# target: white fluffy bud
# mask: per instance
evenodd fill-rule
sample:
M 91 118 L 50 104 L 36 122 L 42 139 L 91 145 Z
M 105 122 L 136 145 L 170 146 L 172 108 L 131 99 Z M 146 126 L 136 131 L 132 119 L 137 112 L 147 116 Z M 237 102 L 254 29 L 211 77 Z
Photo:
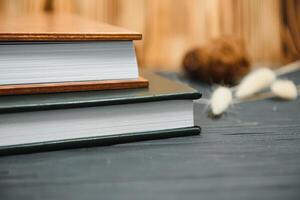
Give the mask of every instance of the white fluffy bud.
M 256 70 L 245 77 L 238 86 L 235 95 L 237 98 L 242 99 L 247 98 L 256 93 L 268 87 L 274 82 L 276 78 L 276 74 L 271 70 L 267 68 L 262 68 L 257 70 Z
M 298 95 L 296 86 L 295 85 L 292 81 L 286 80 L 276 80 L 271 87 L 271 91 L 278 97 L 283 99 L 290 100 L 296 99 Z
M 213 92 L 211 100 L 211 108 L 213 115 L 219 115 L 226 111 L 229 106 L 232 102 L 232 93 L 230 89 L 226 87 L 219 87 Z

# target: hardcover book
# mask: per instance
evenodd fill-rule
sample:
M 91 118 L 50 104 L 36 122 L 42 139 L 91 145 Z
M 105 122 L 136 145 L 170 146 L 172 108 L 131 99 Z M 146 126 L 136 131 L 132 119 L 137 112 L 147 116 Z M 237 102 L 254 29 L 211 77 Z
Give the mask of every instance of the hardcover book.
M 148 72 L 142 74 L 150 83 L 148 88 L 102 91 L 93 91 L 66 93 L 45 94 L 10 96 L 0 96 L 0 154 L 9 154 L 61 149 L 79 147 L 102 145 L 106 145 L 150 139 L 158 139 L 179 136 L 196 135 L 200 133 L 200 128 L 194 125 L 193 110 L 193 100 L 201 97 L 201 94 L 195 90 L 185 85 L 159 76 Z
M 4 21 L 0 23 L 0 95 L 23 94 L 80 91 L 91 90 L 120 89 L 128 88 L 147 87 L 148 81 L 139 77 L 138 68 L 133 42 L 133 40 L 141 39 L 142 34 L 106 24 L 94 22 L 77 16 L 65 15 L 39 14 L 40 15 L 17 16 L 6 16 Z

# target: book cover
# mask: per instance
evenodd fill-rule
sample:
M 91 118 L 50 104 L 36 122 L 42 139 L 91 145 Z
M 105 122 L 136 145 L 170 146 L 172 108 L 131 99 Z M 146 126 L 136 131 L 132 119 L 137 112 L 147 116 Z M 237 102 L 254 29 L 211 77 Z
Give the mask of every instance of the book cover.
M 103 23 L 96 22 L 83 17 L 69 14 L 55 14 L 39 13 L 41 14 L 19 15 L 16 14 L 4 17 L 7 19 L 0 24 L 0 44 L 3 47 L 1 52 L 3 58 L 9 61 L 8 57 L 13 55 L 8 54 L 9 50 L 6 48 L 15 48 L 15 56 L 22 61 L 26 64 L 23 57 L 19 58 L 20 55 L 16 52 L 30 52 L 34 46 L 41 49 L 43 54 L 50 54 L 49 60 L 56 58 L 53 54 L 56 50 L 64 47 L 63 43 L 68 43 L 68 46 L 75 43 L 87 43 L 96 42 L 100 49 L 102 54 L 106 53 L 102 52 L 101 41 L 111 42 L 124 41 L 138 40 L 143 37 L 140 33 Z M 121 89 L 147 87 L 149 81 L 137 76 L 133 78 L 113 78 L 107 79 L 105 78 L 101 79 L 99 75 L 94 79 L 90 78 L 86 79 L 84 78 L 80 79 L 75 72 L 78 66 L 74 66 L 74 70 L 66 74 L 73 74 L 74 78 L 70 80 L 61 79 L 52 77 L 53 69 L 49 75 L 49 79 L 59 81 L 53 81 L 22 83 L 13 84 L 8 81 L 0 85 L 0 95 L 34 94 L 39 93 L 67 92 L 93 90 Z M 19 69 L 17 64 L 8 69 L 3 67 L 2 72 L 2 76 L 11 76 L 11 71 L 15 67 Z M 35 69 L 36 61 L 31 68 L 36 70 L 31 73 L 40 74 L 39 80 L 43 80 L 43 73 Z M 47 66 L 47 61 L 42 56 L 41 66 L 37 69 L 51 67 Z M 89 63 L 87 57 L 83 57 L 82 60 L 87 60 L 81 69 L 88 69 Z M 34 81 L 28 74 L 24 73 L 23 79 Z M 133 63 L 131 71 L 137 71 L 137 65 Z M 54 49 L 48 51 L 45 50 L 56 44 L 58 46 Z M 93 69 L 99 71 L 102 64 L 100 58 L 98 62 L 99 68 Z M 37 52 L 31 55 L 33 61 L 40 58 L 32 56 L 38 54 Z M 67 53 L 65 63 L 71 65 L 68 61 L 70 56 Z M 2 66 L 8 65 L 12 63 L 3 63 Z M 73 45 L 72 50 L 79 47 Z M 90 72 L 86 72 L 90 76 L 94 76 Z M 114 54 L 110 49 L 108 54 Z M 56 69 L 63 71 L 64 67 Z M 24 49 L 24 46 L 28 46 L 28 50 Z M 128 49 L 128 53 L 132 51 L 132 49 Z M 135 53 L 132 59 L 135 60 Z M 59 63 L 55 66 L 51 68 L 59 66 Z M 21 69 L 26 69 L 23 65 Z M 16 71 L 16 76 L 20 78 Z M 108 59 L 106 57 L 101 60 Z M 105 77 L 110 75 L 102 75 Z M 123 70 L 125 67 L 121 66 Z M 116 57 L 115 60 L 120 58 Z
M 53 14 L 39 13 L 41 14 L 21 15 L 0 16 L 1 18 L 5 18 L 7 20 L 2 21 L 0 25 L 0 41 L 28 41 L 26 42 L 35 41 L 88 41 L 111 40 L 139 40 L 142 38 L 142 34 L 122 28 L 103 23 L 95 22 L 86 18 L 68 14 Z
M 147 79 L 150 83 L 148 88 L 128 89 L 122 90 L 100 91 L 88 91 L 68 93 L 39 94 L 29 95 L 0 96 L 0 113 L 27 111 L 33 111 L 54 109 L 58 109 L 82 107 L 101 106 L 121 104 L 157 101 L 169 100 L 192 99 L 197 99 L 201 97 L 201 94 L 197 91 L 184 84 L 167 79 L 148 71 L 142 71 L 141 75 Z
M 181 83 L 170 80 L 149 72 L 142 72 L 143 76 L 149 80 L 149 88 L 132 89 L 113 91 L 92 91 L 67 93 L 45 94 L 10 96 L 0 96 L 0 119 L 2 114 L 11 113 L 39 111 L 46 110 L 61 109 L 103 106 L 125 104 L 133 104 L 137 103 L 161 101 L 176 100 L 191 100 L 200 98 L 201 94 L 197 91 Z M 186 127 L 171 129 L 143 132 L 139 132 L 113 135 L 104 135 L 93 137 L 88 137 L 50 141 L 26 144 L 4 146 L 0 147 L 0 155 L 4 155 L 54 150 L 83 147 L 110 145 L 130 142 L 168 138 L 195 135 L 200 134 L 200 127 L 195 126 L 193 127 Z

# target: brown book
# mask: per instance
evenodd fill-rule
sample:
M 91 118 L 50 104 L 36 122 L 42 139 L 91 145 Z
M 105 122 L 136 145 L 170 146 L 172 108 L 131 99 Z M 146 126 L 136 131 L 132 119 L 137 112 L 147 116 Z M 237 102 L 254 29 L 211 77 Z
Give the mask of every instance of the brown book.
M 51 93 L 67 92 L 82 91 L 104 90 L 121 89 L 139 88 L 148 86 L 148 80 L 141 77 L 137 79 L 127 80 L 118 80 L 96 81 L 74 82 L 51 83 L 37 84 L 10 85 L 0 85 L 0 95 L 13 95 L 28 94 Z
M 44 14 L 38 14 L 23 16 L 25 15 L 10 15 L 6 16 L 0 15 L 1 19 L 0 28 L 0 41 L 34 41 L 32 42 L 41 41 L 88 41 L 111 40 L 140 40 L 143 35 L 137 32 L 131 31 L 118 27 L 103 23 L 99 23 L 88 19 L 89 18 L 80 17 L 75 15 L 59 14 Z
M 62 15 L 40 14 L 39 15 L 17 16 L 19 15 L 1 17 L 0 28 L 0 95 L 24 94 L 39 93 L 66 92 L 89 90 L 120 89 L 136 88 L 148 86 L 148 81 L 139 77 L 134 47 L 132 40 L 136 40 L 141 39 L 142 34 L 114 26 L 95 22 L 81 17 L 70 15 Z

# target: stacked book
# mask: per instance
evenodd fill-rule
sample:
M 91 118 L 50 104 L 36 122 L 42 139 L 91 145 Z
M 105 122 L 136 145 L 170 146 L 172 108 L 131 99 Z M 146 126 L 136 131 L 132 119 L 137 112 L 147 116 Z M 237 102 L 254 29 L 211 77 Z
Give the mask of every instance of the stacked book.
M 194 125 L 193 114 L 193 100 L 202 97 L 199 93 L 185 85 L 172 81 L 149 72 L 139 73 L 134 49 L 133 40 L 141 39 L 141 34 L 105 24 L 100 24 L 74 16 L 42 15 L 38 16 L 14 16 L 7 18 L 0 26 L 0 154 L 9 154 L 101 145 L 106 145 L 151 139 L 167 138 L 177 136 L 196 135 L 200 133 L 200 128 Z

